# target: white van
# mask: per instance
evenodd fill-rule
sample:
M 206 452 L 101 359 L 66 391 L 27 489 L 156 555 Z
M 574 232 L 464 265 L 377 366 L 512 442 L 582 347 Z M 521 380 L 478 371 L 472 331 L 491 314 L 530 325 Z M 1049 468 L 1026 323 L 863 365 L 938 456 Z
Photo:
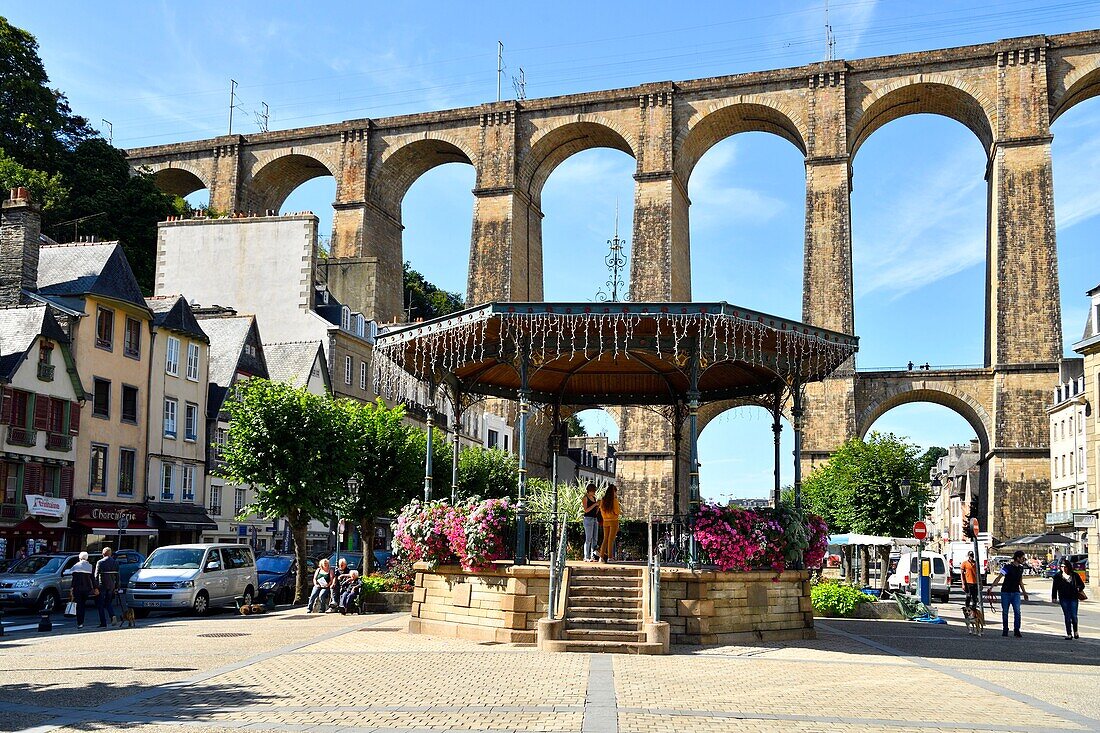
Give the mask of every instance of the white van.
M 906 551 L 899 554 L 896 564 L 891 557 L 892 574 L 888 578 L 888 588 L 895 591 L 908 587 L 911 593 L 916 593 L 918 572 L 918 553 L 914 551 Z M 951 580 L 946 559 L 942 554 L 927 551 L 920 554 L 923 559 L 931 564 L 931 582 L 930 595 L 942 602 L 948 602 L 950 598 Z
M 143 616 L 153 609 L 188 609 L 199 615 L 205 614 L 211 607 L 232 606 L 239 599 L 248 604 L 253 603 L 258 585 L 254 555 L 251 546 L 240 544 L 190 544 L 166 546 L 154 550 L 142 567 L 131 576 L 126 591 L 126 602 L 139 615 Z

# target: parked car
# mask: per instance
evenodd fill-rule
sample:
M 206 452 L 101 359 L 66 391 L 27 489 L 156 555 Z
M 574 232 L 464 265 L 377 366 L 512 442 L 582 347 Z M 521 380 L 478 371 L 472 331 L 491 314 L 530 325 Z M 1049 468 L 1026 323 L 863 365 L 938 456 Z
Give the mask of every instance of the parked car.
M 135 550 L 129 549 L 123 549 L 115 552 L 113 556 L 116 561 L 119 565 L 119 588 L 125 588 L 130 578 L 144 563 L 146 559 L 145 555 Z
M 258 585 L 255 559 L 251 546 L 240 544 L 190 544 L 160 547 L 151 554 L 140 569 L 133 573 L 127 584 L 126 601 L 141 616 L 147 615 L 151 609 L 191 610 L 197 615 L 203 615 L 212 607 L 234 605 L 237 600 L 250 604 L 254 602 Z
M 297 563 L 294 555 L 284 554 L 269 554 L 256 558 L 256 567 L 259 593 L 258 598 L 263 600 L 270 596 L 274 597 L 276 603 L 293 603 L 297 573 Z M 316 568 L 316 561 L 307 558 L 306 565 L 307 575 L 312 576 Z
M 62 599 L 69 597 L 71 586 L 71 569 L 80 559 L 77 553 L 42 553 L 29 556 L 17 562 L 0 575 L 0 606 L 27 608 L 45 612 L 52 612 L 58 608 Z
M 916 593 L 918 572 L 918 552 L 902 552 L 898 557 L 896 565 L 892 562 L 892 573 L 888 578 L 888 587 L 892 590 L 908 588 L 910 593 Z M 924 552 L 921 557 L 931 564 L 931 582 L 930 595 L 944 602 L 948 602 L 950 597 L 951 579 L 948 569 L 946 559 L 942 554 L 931 552 Z

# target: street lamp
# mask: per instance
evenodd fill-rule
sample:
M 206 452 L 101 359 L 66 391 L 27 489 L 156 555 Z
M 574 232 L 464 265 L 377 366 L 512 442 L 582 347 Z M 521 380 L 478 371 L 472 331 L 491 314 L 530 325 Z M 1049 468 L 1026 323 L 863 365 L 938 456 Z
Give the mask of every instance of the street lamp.
M 899 484 L 899 492 L 902 498 L 905 499 L 909 496 L 911 488 L 911 484 L 909 478 L 902 478 Z

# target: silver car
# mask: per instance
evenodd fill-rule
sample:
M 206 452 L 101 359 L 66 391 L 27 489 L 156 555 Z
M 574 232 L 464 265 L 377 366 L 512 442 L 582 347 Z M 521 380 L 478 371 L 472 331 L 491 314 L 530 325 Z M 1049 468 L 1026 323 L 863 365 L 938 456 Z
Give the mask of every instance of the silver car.
M 253 604 L 258 586 L 254 555 L 251 546 L 232 544 L 190 544 L 160 547 L 153 552 L 142 567 L 131 576 L 126 591 L 126 602 L 139 615 L 146 615 L 153 609 L 193 611 L 197 615 L 204 615 L 211 607 L 231 606 L 238 602 Z
M 53 612 L 60 607 L 62 599 L 67 599 L 71 591 L 71 569 L 79 560 L 77 553 L 44 553 L 31 555 L 13 564 L 7 571 L 0 575 L 0 606 L 32 609 L 42 612 Z

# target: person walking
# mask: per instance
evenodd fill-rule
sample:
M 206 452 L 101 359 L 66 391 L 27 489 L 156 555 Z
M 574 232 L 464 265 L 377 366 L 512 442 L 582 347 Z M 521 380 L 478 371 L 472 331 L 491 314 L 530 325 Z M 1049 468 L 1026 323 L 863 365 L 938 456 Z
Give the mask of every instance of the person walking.
M 582 558 L 586 561 L 598 561 L 600 506 L 595 496 L 596 486 L 593 482 L 586 486 L 585 494 L 583 498 L 583 523 L 585 538 Z
M 1011 606 L 1013 612 L 1013 632 L 1015 637 L 1021 637 L 1021 594 L 1024 601 L 1030 599 L 1023 582 L 1023 576 L 1026 568 L 1025 563 L 1025 552 L 1017 550 L 1014 554 L 1011 562 L 1001 567 L 1001 573 L 996 579 L 991 587 L 991 592 L 997 585 L 1001 585 L 1002 631 L 1002 636 L 1008 637 L 1008 611 Z
M 599 553 L 601 562 L 607 563 L 614 553 L 614 545 L 619 526 L 619 519 L 621 512 L 615 485 L 610 483 L 600 501 L 600 513 L 603 520 L 603 537 Z
M 99 593 L 92 566 L 88 560 L 89 556 L 87 552 L 79 552 L 79 560 L 73 567 L 71 573 L 71 596 L 76 605 L 76 611 L 77 629 L 83 628 L 87 601 Z
M 333 573 L 328 558 L 323 558 L 319 563 L 313 577 L 313 588 L 307 606 L 307 613 L 313 613 L 315 603 L 320 602 L 319 612 L 324 613 L 327 607 L 327 602 L 330 596 L 330 591 L 334 581 Z
M 972 608 L 980 608 L 980 602 L 978 596 L 978 588 L 977 567 L 974 552 L 970 550 L 967 555 L 967 559 L 961 564 L 961 572 L 965 596 L 965 600 L 964 604 Z
M 1068 558 L 1063 558 L 1057 575 L 1054 576 L 1052 584 L 1052 602 L 1058 602 L 1063 612 L 1066 629 L 1065 639 L 1079 639 L 1078 626 L 1078 610 L 1079 602 L 1084 594 L 1084 583 L 1080 576 L 1073 570 L 1072 563 Z
M 108 546 L 102 549 L 102 558 L 96 563 L 94 575 L 100 593 L 95 598 L 100 621 L 99 627 L 106 627 L 109 618 L 113 623 L 116 615 L 114 611 L 114 602 L 119 589 L 119 564 L 113 557 L 112 548 Z

